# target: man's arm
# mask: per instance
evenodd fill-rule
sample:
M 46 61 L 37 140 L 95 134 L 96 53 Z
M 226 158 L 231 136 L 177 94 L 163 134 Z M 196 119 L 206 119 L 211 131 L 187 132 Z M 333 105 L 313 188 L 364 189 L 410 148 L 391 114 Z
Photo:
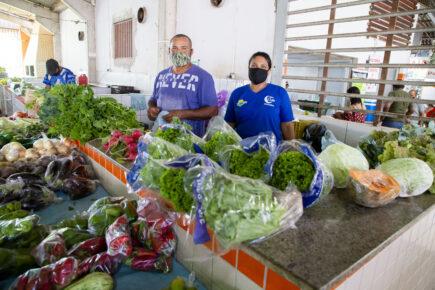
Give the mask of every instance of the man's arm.
M 205 107 L 193 110 L 175 110 L 164 116 L 163 117 L 166 122 L 172 122 L 172 118 L 174 117 L 178 117 L 179 119 L 200 120 L 205 120 L 217 115 L 218 114 L 218 110 L 217 106 L 209 106 Z
M 285 140 L 290 140 L 295 139 L 294 124 L 291 122 L 283 122 L 285 123 L 281 123 L 281 129 L 284 141 Z

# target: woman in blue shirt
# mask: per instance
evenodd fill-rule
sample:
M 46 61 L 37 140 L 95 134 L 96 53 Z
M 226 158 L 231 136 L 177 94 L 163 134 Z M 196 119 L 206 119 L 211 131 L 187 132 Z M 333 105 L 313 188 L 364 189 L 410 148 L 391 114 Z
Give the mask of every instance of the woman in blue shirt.
M 272 63 L 268 54 L 264 52 L 257 52 L 250 57 L 249 64 L 249 77 L 251 84 L 240 87 L 233 91 L 230 97 L 225 117 L 225 119 L 237 132 L 243 138 L 251 137 L 263 132 L 273 132 L 277 139 L 277 141 L 294 139 L 294 128 L 292 122 L 294 119 L 289 97 L 286 90 L 279 86 L 265 82 L 271 71 Z

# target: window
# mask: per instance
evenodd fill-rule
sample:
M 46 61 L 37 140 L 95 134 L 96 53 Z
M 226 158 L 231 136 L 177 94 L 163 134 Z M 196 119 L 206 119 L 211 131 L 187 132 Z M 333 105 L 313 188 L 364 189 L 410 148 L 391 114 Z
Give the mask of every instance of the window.
M 114 23 L 114 33 L 115 37 L 114 38 L 115 50 L 114 55 L 115 59 L 128 58 L 132 58 L 132 26 L 133 22 L 131 18 L 126 20 Z
M 33 65 L 27 65 L 26 67 L 25 65 L 26 76 L 33 76 L 31 77 L 35 76 L 34 67 Z

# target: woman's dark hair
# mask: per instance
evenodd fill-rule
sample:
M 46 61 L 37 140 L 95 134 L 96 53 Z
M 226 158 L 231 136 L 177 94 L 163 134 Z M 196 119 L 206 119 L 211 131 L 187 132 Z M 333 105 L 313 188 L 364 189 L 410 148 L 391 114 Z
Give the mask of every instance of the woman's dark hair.
M 362 105 L 362 101 L 361 98 L 350 98 L 350 101 L 351 105 L 359 104 L 360 102 Z
M 261 51 L 254 53 L 250 58 L 248 63 L 248 67 L 249 66 L 252 60 L 258 56 L 264 57 L 267 62 L 269 67 L 269 71 L 272 67 L 272 62 L 270 57 L 267 53 L 263 52 L 259 52 Z
M 347 91 L 347 93 L 352 94 L 360 94 L 360 89 L 358 87 L 354 86 L 350 87 Z

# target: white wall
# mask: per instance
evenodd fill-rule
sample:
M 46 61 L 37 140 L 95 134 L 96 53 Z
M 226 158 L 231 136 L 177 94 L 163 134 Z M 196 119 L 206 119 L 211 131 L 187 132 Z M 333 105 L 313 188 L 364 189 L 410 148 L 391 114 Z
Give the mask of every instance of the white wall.
M 199 0 L 184 0 L 177 3 L 177 32 L 188 34 L 192 38 L 195 51 L 194 60 L 200 59 L 200 65 L 209 71 L 217 78 L 224 78 L 231 73 L 235 73 L 237 78 L 248 79 L 248 61 L 250 56 L 257 51 L 265 51 L 272 56 L 275 20 L 274 1 L 256 0 L 226 0 L 220 8 L 213 7 L 209 1 Z
M 1 20 L 0 18 L 0 37 L 1 41 L 0 48 L 0 66 L 6 68 L 8 75 L 12 77 L 17 76 L 21 77 L 23 75 L 22 54 L 21 39 L 20 35 L 19 26 L 7 21 Z
M 97 69 L 98 82 L 104 84 L 131 85 L 146 92 L 151 92 L 156 74 L 165 67 L 158 61 L 162 48 L 166 54 L 170 36 L 160 40 L 165 43 L 163 47 L 159 41 L 159 26 L 164 22 L 170 25 L 174 22 L 176 33 L 183 33 L 192 37 L 194 50 L 193 60 L 213 75 L 218 89 L 225 88 L 230 81 L 224 79 L 231 73 L 235 73 L 237 78 L 247 79 L 247 63 L 251 54 L 257 51 L 262 50 L 272 54 L 274 31 L 274 1 L 252 0 L 225 1 L 219 9 L 211 6 L 210 1 L 198 0 L 190 0 L 176 1 L 176 19 L 168 19 L 159 23 L 159 1 L 119 0 L 96 0 L 96 9 Z M 133 25 L 134 39 L 134 58 L 129 62 L 119 64 L 113 60 L 113 36 L 112 27 L 114 22 L 132 17 L 136 19 L 137 9 L 142 6 L 146 7 L 148 14 L 147 23 L 139 24 L 135 20 Z M 166 31 L 172 28 L 166 26 Z
M 59 63 L 63 66 L 70 69 L 77 76 L 83 73 L 88 75 L 88 64 L 87 31 L 86 25 L 83 19 L 76 14 L 71 9 L 67 9 L 59 14 L 62 49 L 62 59 Z M 79 31 L 84 31 L 85 35 L 84 41 L 79 41 L 78 36 Z
M 97 78 L 99 83 L 115 85 L 130 85 L 147 92 L 151 90 L 154 79 L 159 70 L 164 69 L 158 67 L 157 63 L 158 55 L 158 11 L 159 6 L 158 1 L 120 0 L 98 0 L 96 3 L 96 31 L 97 53 Z M 113 28 L 113 23 L 129 18 L 133 18 L 133 59 L 127 63 L 121 63 L 115 62 L 113 55 L 114 51 Z M 136 20 L 136 15 L 138 8 L 145 6 L 148 12 L 147 22 L 140 24 Z

